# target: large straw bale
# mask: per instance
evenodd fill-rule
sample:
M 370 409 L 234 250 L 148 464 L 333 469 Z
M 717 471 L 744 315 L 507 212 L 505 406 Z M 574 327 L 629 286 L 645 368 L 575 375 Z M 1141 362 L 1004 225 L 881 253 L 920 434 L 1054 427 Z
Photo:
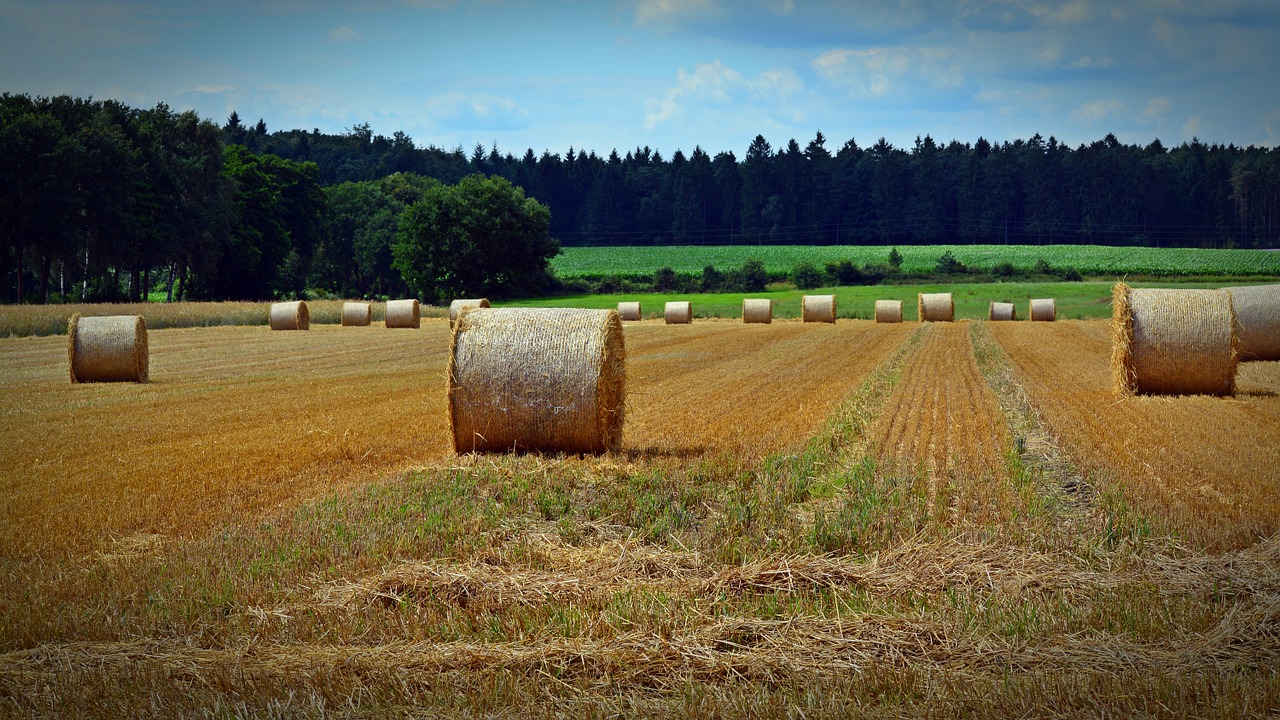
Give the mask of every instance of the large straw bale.
M 420 302 L 415 298 L 408 299 L 391 300 L 386 303 L 384 322 L 386 328 L 420 328 Z
M 989 306 L 989 320 L 994 321 L 1011 321 L 1016 320 L 1016 306 L 1012 303 L 992 301 Z
M 365 302 L 343 302 L 342 311 L 341 326 L 366 326 L 370 325 L 372 316 L 372 308 L 371 303 Z
M 503 308 L 461 314 L 454 331 L 448 373 L 449 416 L 455 451 L 529 451 L 581 453 L 616 451 L 620 448 L 624 414 L 626 357 L 621 321 L 616 311 L 560 308 Z
M 472 299 L 455 299 L 450 303 L 449 312 L 450 324 L 452 328 L 455 325 L 460 314 L 466 309 L 483 308 L 491 308 L 490 301 L 486 298 L 474 298 Z
M 803 295 L 802 300 L 802 322 L 813 322 L 836 323 L 836 295 Z
M 269 323 L 272 330 L 309 330 L 309 309 L 304 301 L 274 303 L 270 309 Z
M 954 318 L 954 301 L 951 293 L 919 293 L 918 298 L 918 318 L 920 322 L 932 321 L 937 322 L 952 322 Z
M 71 316 L 68 327 L 68 357 L 71 383 L 124 381 L 147 382 L 149 367 L 149 353 L 145 319 L 141 315 L 84 317 L 78 314 Z
M 758 323 L 769 324 L 772 320 L 772 299 L 751 299 L 743 298 L 743 304 L 742 315 L 744 323 Z
M 687 301 L 673 301 L 665 303 L 664 310 L 664 316 L 666 324 L 690 324 L 692 321 L 692 315 L 691 302 Z
M 903 320 L 903 302 L 900 300 L 877 300 L 875 303 L 875 319 L 877 323 L 901 323 Z
M 642 316 L 641 303 L 637 301 L 635 302 L 618 302 L 617 309 L 621 320 L 626 321 L 642 321 Z
M 1239 339 L 1240 360 L 1246 361 L 1263 360 L 1280 360 L 1280 284 L 1234 287 L 1226 289 L 1231 293 L 1237 324 L 1236 329 Z
M 1118 282 L 1113 290 L 1112 372 L 1115 389 L 1122 394 L 1194 394 L 1233 395 L 1238 345 L 1231 295 L 1227 290 L 1135 289 Z
M 1029 305 L 1029 317 L 1031 321 L 1056 321 L 1056 303 L 1054 298 L 1045 298 L 1043 299 L 1031 299 Z

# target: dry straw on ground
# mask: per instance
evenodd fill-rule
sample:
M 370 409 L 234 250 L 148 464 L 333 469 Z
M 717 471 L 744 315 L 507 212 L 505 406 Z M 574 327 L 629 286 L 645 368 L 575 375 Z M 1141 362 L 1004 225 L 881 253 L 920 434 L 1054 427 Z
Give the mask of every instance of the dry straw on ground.
M 903 320 L 903 302 L 900 300 L 877 300 L 875 303 L 875 319 L 877 323 L 901 323 Z
M 637 301 L 635 302 L 618 302 L 617 309 L 621 320 L 626 321 L 638 321 L 642 320 L 642 314 L 641 303 Z
M 451 327 L 455 325 L 460 314 L 466 309 L 483 308 L 491 308 L 490 301 L 486 298 L 476 298 L 474 299 L 456 299 L 451 301 L 449 309 L 449 317 Z
M 1045 298 L 1043 299 L 1031 299 L 1029 303 L 1029 317 L 1031 321 L 1056 321 L 1056 303 L 1054 298 Z
M 674 301 L 665 303 L 664 312 L 664 316 L 666 324 L 690 324 L 692 321 L 692 315 L 691 302 L 687 301 Z
M 836 295 L 804 295 L 802 299 L 802 322 L 815 322 L 836 323 Z
M 504 308 L 461 314 L 455 330 L 449 360 L 447 388 L 450 424 L 455 451 L 527 451 L 585 453 L 615 452 L 620 448 L 624 413 L 626 352 L 620 318 L 615 311 L 559 308 Z
M 121 381 L 144 382 L 148 379 L 149 353 L 145 321 L 142 316 L 83 317 L 77 314 L 71 317 L 68 327 L 68 357 L 71 383 Z
M 748 299 L 744 298 L 743 303 L 742 314 L 744 323 L 758 323 L 769 324 L 772 320 L 772 299 Z
M 387 301 L 385 315 L 385 328 L 420 328 L 420 304 L 416 298 Z
M 930 321 L 935 322 L 950 322 L 954 320 L 954 301 L 951 293 L 919 293 L 918 298 L 918 318 L 920 322 Z
M 304 301 L 274 303 L 270 310 L 269 322 L 271 330 L 309 330 L 310 318 L 308 307 Z
M 1192 394 L 1233 395 L 1237 361 L 1237 340 L 1231 294 L 1225 290 L 1135 289 L 1118 282 L 1113 290 L 1112 353 L 1112 376 L 1115 389 L 1122 394 Z
M 1236 330 L 1239 340 L 1239 359 L 1243 361 L 1266 360 L 1280 360 L 1280 284 L 1226 288 L 1231 293 L 1236 319 Z
M 989 320 L 994 321 L 1011 321 L 1016 320 L 1016 308 L 1013 303 L 992 301 L 989 306 Z
M 342 307 L 342 311 L 341 326 L 366 326 L 370 325 L 372 316 L 372 308 L 371 303 L 365 302 L 345 302 Z

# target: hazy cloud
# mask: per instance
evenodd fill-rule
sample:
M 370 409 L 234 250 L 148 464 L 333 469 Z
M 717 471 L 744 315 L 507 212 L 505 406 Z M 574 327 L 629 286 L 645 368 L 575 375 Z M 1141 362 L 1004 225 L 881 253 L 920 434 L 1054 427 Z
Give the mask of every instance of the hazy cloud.
M 330 41 L 338 43 L 353 42 L 363 40 L 363 35 L 349 26 L 339 26 L 330 30 L 328 34 Z
M 478 130 L 509 130 L 527 127 L 530 114 L 511 98 L 479 93 L 464 93 L 455 91 L 432 96 L 425 102 L 425 110 L 431 120 L 449 125 L 457 125 Z
M 1070 116 L 1070 121 L 1074 123 L 1095 124 L 1103 120 L 1116 115 L 1123 109 L 1124 105 L 1118 100 L 1113 98 L 1089 101 L 1074 109 Z

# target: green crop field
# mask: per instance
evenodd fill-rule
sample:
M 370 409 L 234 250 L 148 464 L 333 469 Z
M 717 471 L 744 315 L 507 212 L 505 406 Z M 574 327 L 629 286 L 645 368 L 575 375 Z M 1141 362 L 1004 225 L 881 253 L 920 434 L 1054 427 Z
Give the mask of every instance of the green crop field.
M 1280 276 L 1280 252 L 1263 250 L 1168 249 L 1135 247 L 992 245 L 952 246 L 898 246 L 903 258 L 902 271 L 910 273 L 932 271 L 939 257 L 948 250 L 964 265 L 989 271 L 996 263 L 1007 262 L 1019 269 L 1030 270 L 1042 259 L 1055 268 L 1073 268 L 1086 275 L 1101 276 L 1145 275 L 1167 277 L 1197 275 L 1241 276 Z M 886 264 L 890 248 L 885 246 L 625 246 L 621 247 L 566 247 L 552 262 L 553 270 L 562 278 L 617 275 L 646 275 L 668 266 L 680 273 L 698 273 L 709 264 L 722 271 L 741 266 L 749 258 L 759 258 L 770 273 L 785 272 L 804 260 L 817 265 L 847 259 L 859 265 Z

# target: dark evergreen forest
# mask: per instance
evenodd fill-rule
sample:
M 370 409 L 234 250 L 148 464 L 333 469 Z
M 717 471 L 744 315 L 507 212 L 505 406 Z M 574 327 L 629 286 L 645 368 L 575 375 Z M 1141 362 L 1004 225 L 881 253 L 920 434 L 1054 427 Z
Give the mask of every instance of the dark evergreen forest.
M 1039 135 L 1010 142 L 938 142 L 927 134 L 907 148 L 879 140 L 864 147 L 852 138 L 832 147 L 820 132 L 803 146 L 793 138 L 777 147 L 759 135 L 742 153 L 674 150 L 669 156 L 647 146 L 603 155 L 582 148 L 514 154 L 479 144 L 470 151 L 419 145 L 401 131 L 387 138 L 364 124 L 338 135 L 303 130 L 269 131 L 264 122 L 246 125 L 234 113 L 221 127 L 192 113 L 177 113 L 162 105 L 142 111 L 113 101 L 4 95 L 0 104 L 0 224 L 6 255 L 0 294 L 3 302 L 139 298 L 160 288 L 173 298 L 262 298 L 297 294 L 309 288 L 347 294 L 392 294 L 408 289 L 390 261 L 400 215 L 437 182 L 452 185 L 475 172 L 504 178 L 550 209 L 550 235 L 562 245 L 732 244 L 1088 244 L 1172 247 L 1277 247 L 1280 243 L 1280 150 L 1194 141 L 1169 148 L 1156 139 L 1146 146 L 1122 144 L 1112 135 L 1073 148 Z

